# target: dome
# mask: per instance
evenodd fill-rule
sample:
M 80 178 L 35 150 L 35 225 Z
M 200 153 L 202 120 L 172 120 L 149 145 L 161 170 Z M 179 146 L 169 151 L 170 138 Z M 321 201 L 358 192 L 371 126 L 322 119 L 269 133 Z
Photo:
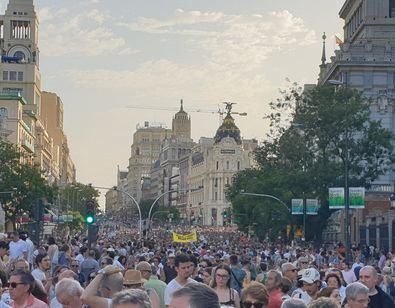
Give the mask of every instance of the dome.
M 236 142 L 237 144 L 241 144 L 241 136 L 239 128 L 235 125 L 234 120 L 229 111 L 228 113 L 223 121 L 222 125 L 219 127 L 214 138 L 214 143 L 217 144 L 224 138 L 229 137 L 233 138 Z

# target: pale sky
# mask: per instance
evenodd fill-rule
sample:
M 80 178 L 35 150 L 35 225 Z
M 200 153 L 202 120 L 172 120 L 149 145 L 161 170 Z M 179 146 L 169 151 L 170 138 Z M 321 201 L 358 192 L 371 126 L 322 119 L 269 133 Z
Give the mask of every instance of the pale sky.
M 299 83 L 315 83 L 318 76 L 322 47 L 322 31 L 327 33 L 327 59 L 336 47 L 333 35 L 343 36 L 343 21 L 337 16 L 344 0 L 136 0 L 36 0 L 35 4 L 40 20 L 39 46 L 41 51 L 42 90 L 56 92 L 62 99 L 64 106 L 64 129 L 68 137 L 71 154 L 77 169 L 78 182 L 110 187 L 116 184 L 116 165 L 126 170 L 134 131 L 137 124 L 145 121 L 166 123 L 170 128 L 173 111 L 160 111 L 128 109 L 127 105 L 144 106 L 178 107 L 180 98 L 184 99 L 185 110 L 198 108 L 216 110 L 222 101 L 237 102 L 234 111 L 247 112 L 248 116 L 243 118 L 235 117 L 244 138 L 257 138 L 260 142 L 264 138 L 268 123 L 262 118 L 268 110 L 268 103 L 279 96 L 278 89 L 286 86 L 286 78 Z M 201 136 L 214 137 L 219 120 L 217 114 L 190 113 L 192 121 L 192 134 L 195 141 Z M 0 7 L 3 12 L 9 0 L 0 0 Z

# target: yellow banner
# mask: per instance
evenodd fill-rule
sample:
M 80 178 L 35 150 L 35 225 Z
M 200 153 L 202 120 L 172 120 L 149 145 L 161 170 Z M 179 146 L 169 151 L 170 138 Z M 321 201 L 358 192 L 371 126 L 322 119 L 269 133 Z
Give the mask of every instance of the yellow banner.
M 182 243 L 196 242 L 197 240 L 197 235 L 196 231 L 195 231 L 188 234 L 179 234 L 174 232 L 172 233 L 173 241 L 173 242 Z

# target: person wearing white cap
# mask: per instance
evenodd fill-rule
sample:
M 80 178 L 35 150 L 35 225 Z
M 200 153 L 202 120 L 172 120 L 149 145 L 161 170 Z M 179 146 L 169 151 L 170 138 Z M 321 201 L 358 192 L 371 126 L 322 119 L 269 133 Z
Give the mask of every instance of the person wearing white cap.
M 318 271 L 314 268 L 308 268 L 303 271 L 301 281 L 303 282 L 303 286 L 302 290 L 298 289 L 292 294 L 292 298 L 298 298 L 304 301 L 307 306 L 311 301 L 316 299 L 321 286 L 320 275 Z

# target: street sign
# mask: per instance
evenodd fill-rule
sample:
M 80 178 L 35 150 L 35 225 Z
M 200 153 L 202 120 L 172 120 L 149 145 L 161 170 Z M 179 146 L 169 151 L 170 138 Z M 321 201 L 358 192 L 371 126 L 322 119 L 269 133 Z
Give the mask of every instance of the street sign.
M 292 208 L 292 215 L 303 215 L 303 199 L 293 199 L 291 200 Z
M 342 209 L 345 207 L 344 192 L 344 188 L 342 187 L 337 187 L 333 188 L 329 188 L 329 209 Z
M 319 207 L 318 199 L 306 199 L 306 214 L 309 215 L 318 215 L 318 211 Z
M 365 188 L 361 187 L 351 187 L 349 188 L 350 208 L 357 209 L 361 209 L 365 208 Z

